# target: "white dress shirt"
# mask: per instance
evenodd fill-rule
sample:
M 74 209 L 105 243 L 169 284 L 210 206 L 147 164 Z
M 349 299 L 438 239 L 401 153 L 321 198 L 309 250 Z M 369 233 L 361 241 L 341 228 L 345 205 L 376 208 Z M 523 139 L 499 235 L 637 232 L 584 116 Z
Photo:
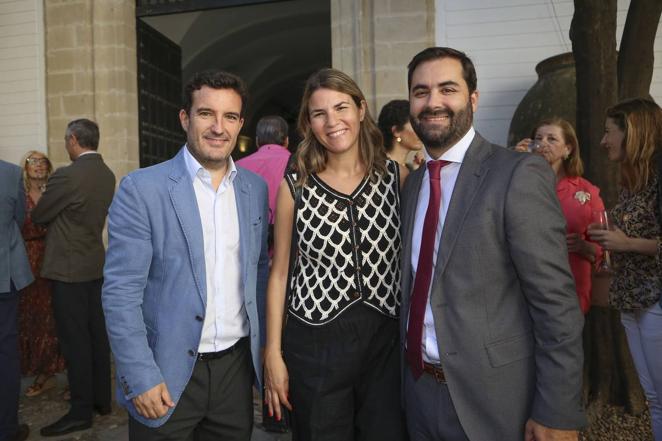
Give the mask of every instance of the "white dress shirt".
M 216 191 L 212 186 L 212 179 L 210 173 L 202 167 L 186 148 L 185 153 L 186 165 L 192 180 L 201 221 L 203 234 L 207 293 L 205 314 L 201 338 L 198 349 L 201 353 L 221 351 L 233 345 L 241 338 L 249 334 L 249 326 L 244 301 L 240 264 L 239 229 L 238 214 L 233 183 L 237 173 L 234 162 L 229 158 L 228 171 Z
M 475 135 L 475 131 L 472 126 L 469 131 L 452 147 L 448 150 L 438 159 L 452 162 L 441 169 L 441 195 L 439 219 L 436 231 L 433 252 L 433 269 L 436 265 L 438 249 L 446 215 L 457 178 L 465 155 Z M 425 217 L 430 197 L 430 178 L 426 163 L 432 159 L 424 148 L 426 168 L 419 194 L 416 208 L 412 238 L 412 251 L 411 255 L 412 275 L 412 280 L 415 280 Z M 432 310 L 430 304 L 430 292 L 429 290 L 424 319 L 422 343 L 422 354 L 424 361 L 434 364 L 438 364 L 440 360 Z M 430 282 L 430 291 L 433 286 Z

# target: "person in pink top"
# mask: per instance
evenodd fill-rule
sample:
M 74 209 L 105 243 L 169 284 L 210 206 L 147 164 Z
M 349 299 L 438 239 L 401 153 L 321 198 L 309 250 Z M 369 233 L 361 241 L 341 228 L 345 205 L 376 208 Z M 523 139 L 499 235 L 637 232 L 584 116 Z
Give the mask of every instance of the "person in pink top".
M 273 225 L 275 217 L 276 198 L 279 186 L 283 179 L 285 170 L 291 154 L 288 150 L 288 124 L 281 116 L 265 116 L 258 121 L 256 129 L 256 144 L 259 150 L 237 161 L 236 164 L 257 174 L 266 181 L 268 188 L 269 213 L 269 252 L 271 256 L 273 246 Z
M 602 255 L 601 249 L 596 243 L 588 241 L 587 230 L 592 221 L 593 211 L 604 211 L 604 204 L 599 195 L 600 189 L 582 177 L 583 167 L 576 135 L 573 126 L 567 121 L 560 118 L 550 118 L 539 122 L 532 132 L 533 139 L 527 138 L 519 142 L 515 149 L 519 151 L 531 151 L 542 156 L 550 164 L 557 176 L 556 192 L 567 223 L 567 242 L 570 266 L 574 277 L 581 310 L 585 314 L 589 311 L 591 304 L 592 266 Z

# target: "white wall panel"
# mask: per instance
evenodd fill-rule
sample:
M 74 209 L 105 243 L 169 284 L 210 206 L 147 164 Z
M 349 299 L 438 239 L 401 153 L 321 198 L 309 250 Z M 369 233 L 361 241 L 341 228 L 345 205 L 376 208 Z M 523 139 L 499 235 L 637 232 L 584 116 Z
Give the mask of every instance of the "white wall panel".
M 47 127 L 46 120 L 44 38 L 43 0 L 19 0 L 15 1 L 0 1 L 0 134 L 0 159 L 17 163 L 25 152 L 32 149 L 46 151 Z
M 574 9 L 573 0 L 436 0 L 436 43 L 441 46 L 449 46 L 466 52 L 473 60 L 476 66 L 480 96 L 479 106 L 475 119 L 475 126 L 487 139 L 505 145 L 511 119 L 517 105 L 528 90 L 537 81 L 536 64 L 546 58 L 572 50 L 571 42 L 568 35 Z M 662 25 L 658 30 L 655 45 L 655 71 L 651 87 L 651 95 L 662 104 Z M 625 21 L 630 0 L 618 0 L 617 37 L 619 43 Z

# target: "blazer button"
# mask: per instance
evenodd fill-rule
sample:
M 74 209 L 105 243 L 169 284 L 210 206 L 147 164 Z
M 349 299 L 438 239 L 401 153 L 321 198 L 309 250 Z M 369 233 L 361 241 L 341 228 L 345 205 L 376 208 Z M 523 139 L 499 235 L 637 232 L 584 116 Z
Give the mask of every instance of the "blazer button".
M 353 292 L 352 295 L 353 299 L 359 299 L 360 297 L 360 293 L 358 292 Z
M 196 315 L 195 319 L 200 322 L 204 321 L 204 318 L 202 316 L 198 315 Z
M 193 357 L 194 355 L 195 357 L 195 351 L 191 349 L 189 351 L 188 349 L 188 354 Z

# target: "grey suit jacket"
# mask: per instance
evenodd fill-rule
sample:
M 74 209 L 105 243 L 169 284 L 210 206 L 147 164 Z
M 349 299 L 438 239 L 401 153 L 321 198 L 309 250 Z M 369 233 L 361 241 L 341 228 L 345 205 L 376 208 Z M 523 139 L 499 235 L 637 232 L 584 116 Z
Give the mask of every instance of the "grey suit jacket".
M 15 289 L 19 290 L 30 284 L 34 280 L 20 230 L 25 216 L 25 194 L 22 177 L 22 171 L 19 166 L 0 160 L 0 294 L 10 292 L 11 281 L 14 283 Z
M 41 273 L 42 277 L 65 282 L 84 282 L 102 278 L 105 252 L 102 235 L 108 209 L 113 197 L 115 186 L 115 176 L 103 161 L 100 154 L 93 153 L 80 156 L 68 166 L 59 169 L 49 177 L 46 190 L 32 212 L 32 222 L 47 225 L 46 248 Z
M 462 426 L 471 440 L 521 440 L 526 420 L 531 418 L 545 426 L 562 429 L 579 428 L 586 423 L 580 400 L 583 357 L 581 337 L 583 322 L 569 266 L 565 235 L 565 223 L 555 191 L 553 171 L 542 158 L 514 152 L 489 143 L 477 133 L 465 156 L 456 182 L 443 229 L 431 290 L 431 302 L 440 357 L 447 379 L 450 393 Z M 412 285 L 411 242 L 417 200 L 425 168 L 420 168 L 409 176 L 402 191 L 403 241 L 401 343 L 404 348 Z

